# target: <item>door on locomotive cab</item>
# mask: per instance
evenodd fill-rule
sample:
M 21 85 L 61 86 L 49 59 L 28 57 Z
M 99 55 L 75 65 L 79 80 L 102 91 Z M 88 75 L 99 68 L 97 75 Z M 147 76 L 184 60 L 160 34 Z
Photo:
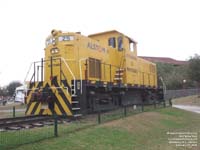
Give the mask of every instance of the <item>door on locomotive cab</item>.
M 124 67 L 124 63 L 125 59 L 124 60 L 125 54 L 124 43 L 123 36 L 119 36 L 117 39 L 117 47 L 118 53 L 119 63 L 119 67 L 122 68 Z
M 77 62 L 75 62 L 79 59 L 77 58 L 78 56 L 78 49 L 76 45 L 68 44 L 70 45 L 66 45 L 65 48 L 64 53 L 64 57 L 66 62 L 69 66 L 69 67 L 74 75 L 76 75 L 78 72 L 77 66 Z M 71 77 L 70 73 L 69 75 L 69 71 L 67 71 L 68 73 L 66 74 L 65 75 L 65 76 L 69 76 Z M 64 68 L 66 69 L 66 67 L 65 65 L 62 66 L 65 66 Z

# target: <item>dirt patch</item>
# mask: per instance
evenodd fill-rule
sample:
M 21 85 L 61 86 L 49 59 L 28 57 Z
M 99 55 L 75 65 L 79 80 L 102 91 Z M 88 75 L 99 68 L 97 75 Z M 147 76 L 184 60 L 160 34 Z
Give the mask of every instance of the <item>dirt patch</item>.
M 200 106 L 200 96 L 194 95 L 196 96 L 189 96 L 181 98 L 173 99 L 173 104 L 178 105 L 187 105 L 196 106 Z

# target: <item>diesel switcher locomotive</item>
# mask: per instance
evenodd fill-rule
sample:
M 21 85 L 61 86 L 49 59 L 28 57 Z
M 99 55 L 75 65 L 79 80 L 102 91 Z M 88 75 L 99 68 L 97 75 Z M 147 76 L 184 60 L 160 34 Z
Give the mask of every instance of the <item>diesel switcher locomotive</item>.
M 162 90 L 157 87 L 157 74 L 156 65 L 137 56 L 137 42 L 131 38 L 115 30 L 85 36 L 78 32 L 64 32 L 56 30 L 52 30 L 50 35 L 46 38 L 45 57 L 40 60 L 41 61 L 33 62 L 29 72 L 30 77 L 27 81 L 28 85 L 28 90 L 25 99 L 26 105 L 27 103 L 26 115 L 50 115 L 55 114 L 75 117 L 94 112 L 100 109 L 111 109 L 125 105 L 133 104 L 150 103 L 154 101 L 158 101 L 163 99 Z

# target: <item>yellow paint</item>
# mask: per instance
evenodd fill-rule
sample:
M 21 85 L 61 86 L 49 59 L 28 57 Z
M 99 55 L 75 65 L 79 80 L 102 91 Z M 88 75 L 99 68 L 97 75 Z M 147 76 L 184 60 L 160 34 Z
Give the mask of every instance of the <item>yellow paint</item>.
M 126 84 L 133 84 L 151 86 L 157 86 L 157 80 L 156 65 L 155 64 L 140 58 L 137 55 L 137 42 L 122 33 L 115 30 L 94 34 L 88 36 L 84 36 L 79 33 L 67 32 L 58 31 L 54 30 L 52 35 L 46 39 L 55 39 L 55 43 L 47 45 L 45 49 L 45 59 L 50 59 L 50 57 L 57 58 L 61 57 L 65 59 L 76 79 L 80 79 L 82 73 L 82 79 L 85 79 L 85 72 L 86 66 L 83 64 L 87 63 L 85 59 L 93 58 L 101 61 L 100 70 L 101 68 L 101 78 L 96 78 L 88 76 L 87 79 L 92 80 L 92 84 L 96 81 L 110 82 L 110 80 L 115 83 L 115 75 L 118 68 L 124 68 L 122 79 L 121 83 Z M 72 76 L 67 68 L 62 61 L 62 69 L 67 79 L 71 85 Z M 54 68 L 54 75 L 58 77 L 58 82 L 60 77 L 59 72 L 59 60 L 53 60 Z M 45 67 L 45 80 L 49 80 L 51 74 L 49 64 L 50 66 L 50 61 Z M 111 38 L 113 38 L 115 42 L 115 47 L 108 44 Z M 68 40 L 64 41 L 58 40 L 63 36 L 66 36 Z M 120 42 L 119 38 L 121 38 L 123 45 L 122 49 L 119 49 Z M 58 49 L 58 53 L 51 53 L 52 49 Z M 90 68 L 88 67 L 88 72 L 89 73 Z M 85 61 L 79 61 L 83 59 Z
M 52 112 L 48 109 L 46 109 L 46 114 L 48 115 L 52 115 Z
M 39 113 L 41 109 L 41 104 L 40 102 L 35 112 L 35 115 L 39 115 Z
M 72 115 L 72 114 L 69 109 L 67 105 L 66 105 L 64 101 L 58 92 L 55 93 L 55 94 L 58 100 L 63 108 L 67 115 Z
M 47 110 L 46 108 L 43 112 L 43 115 L 47 115 L 48 113 L 47 114 Z
M 66 90 L 68 89 L 62 88 L 63 94 L 64 92 L 65 98 L 66 96 L 70 104 L 72 103 L 71 97 L 69 92 Z
M 55 109 L 54 107 L 54 109 L 57 115 L 62 115 L 62 113 L 57 105 L 58 104 L 54 104 Z
M 29 103 L 32 95 L 35 91 L 35 88 L 36 87 L 37 87 L 38 83 L 36 81 L 35 85 L 35 87 L 32 88 L 31 91 L 30 91 L 28 96 L 27 97 L 27 105 Z
M 31 113 L 36 103 L 37 102 L 32 102 L 26 114 L 27 115 L 31 115 Z

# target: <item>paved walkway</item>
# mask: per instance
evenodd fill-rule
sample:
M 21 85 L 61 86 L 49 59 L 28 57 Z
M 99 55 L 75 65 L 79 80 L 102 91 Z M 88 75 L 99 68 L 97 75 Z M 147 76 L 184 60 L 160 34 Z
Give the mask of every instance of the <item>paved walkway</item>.
M 200 114 L 200 106 L 196 106 L 186 105 L 175 105 L 171 106 L 177 108 L 182 109 L 193 112 L 198 113 Z

